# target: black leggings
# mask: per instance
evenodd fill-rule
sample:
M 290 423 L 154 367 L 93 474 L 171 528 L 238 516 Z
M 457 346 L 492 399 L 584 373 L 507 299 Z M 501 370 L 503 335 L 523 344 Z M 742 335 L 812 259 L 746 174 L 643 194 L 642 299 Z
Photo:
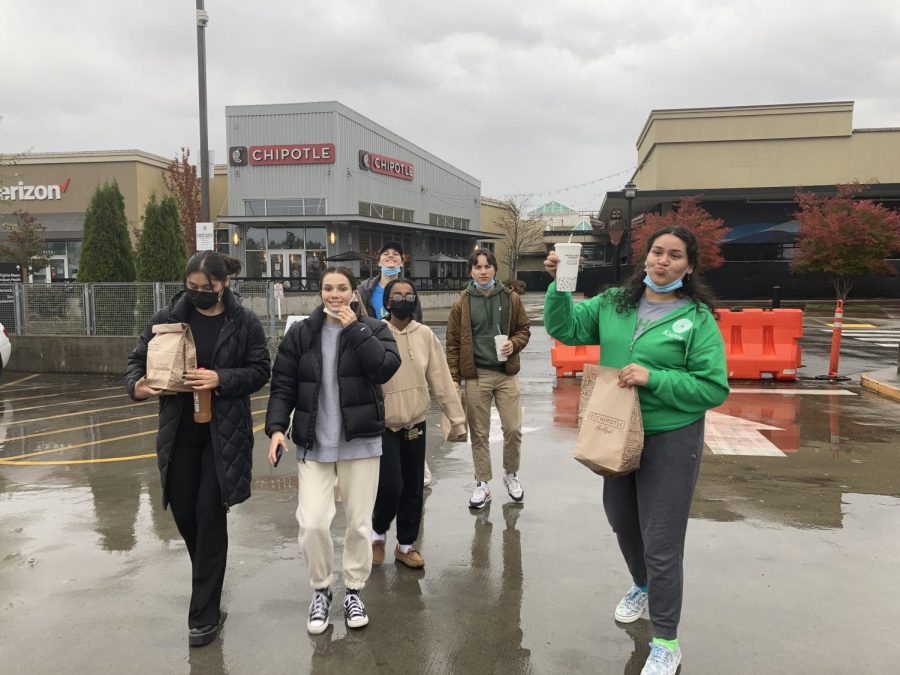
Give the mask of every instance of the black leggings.
M 419 436 L 413 440 L 405 440 L 409 430 L 403 429 L 396 432 L 389 430 L 384 431 L 380 464 L 378 489 L 373 515 L 373 530 L 380 535 L 386 533 L 395 517 L 397 521 L 397 541 L 403 545 L 413 545 L 418 537 L 422 517 L 423 503 L 425 452 L 425 422 L 414 426 Z
M 220 603 L 225 573 L 228 545 L 226 511 L 221 494 L 211 442 L 207 441 L 203 446 L 176 439 L 167 473 L 167 483 L 169 502 L 178 529 L 186 544 L 192 563 L 192 590 L 188 620 L 189 627 L 193 628 L 220 623 Z
M 649 587 L 649 610 L 656 637 L 676 640 L 683 598 L 683 563 L 684 545 L 690 507 L 699 472 L 704 436 L 704 422 L 702 418 L 688 426 L 677 430 L 646 436 L 640 468 L 637 472 L 613 479 L 604 478 L 603 503 L 609 522 L 617 536 L 619 545 L 635 584 Z

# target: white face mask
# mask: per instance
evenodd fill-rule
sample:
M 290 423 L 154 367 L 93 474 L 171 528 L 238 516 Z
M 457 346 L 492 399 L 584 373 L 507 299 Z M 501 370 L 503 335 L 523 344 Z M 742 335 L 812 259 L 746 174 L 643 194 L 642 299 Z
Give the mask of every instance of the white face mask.
M 326 315 L 330 316 L 336 319 L 339 319 L 340 317 L 339 313 L 326 306 L 323 306 L 323 311 L 324 311 Z

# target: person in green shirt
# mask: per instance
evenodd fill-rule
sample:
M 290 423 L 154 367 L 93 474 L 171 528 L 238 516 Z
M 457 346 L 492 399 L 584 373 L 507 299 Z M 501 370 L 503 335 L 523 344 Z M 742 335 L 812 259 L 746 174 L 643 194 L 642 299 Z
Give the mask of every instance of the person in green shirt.
M 623 286 L 610 289 L 585 302 L 575 304 L 570 293 L 557 291 L 553 282 L 547 291 L 544 308 L 545 327 L 550 335 L 566 345 L 600 344 L 600 364 L 619 369 L 619 387 L 638 387 L 645 437 L 640 469 L 626 476 L 604 479 L 603 504 L 634 583 L 615 610 L 615 620 L 627 624 L 640 618 L 648 606 L 655 636 L 642 675 L 674 675 L 682 659 L 676 636 L 683 596 L 683 551 L 690 506 L 698 476 L 704 441 L 705 412 L 723 403 L 729 392 L 723 339 L 716 323 L 714 297 L 696 273 L 699 246 L 691 231 L 678 226 L 661 228 L 650 236 L 644 262 Z M 559 258 L 551 251 L 544 263 L 546 271 L 554 278 Z

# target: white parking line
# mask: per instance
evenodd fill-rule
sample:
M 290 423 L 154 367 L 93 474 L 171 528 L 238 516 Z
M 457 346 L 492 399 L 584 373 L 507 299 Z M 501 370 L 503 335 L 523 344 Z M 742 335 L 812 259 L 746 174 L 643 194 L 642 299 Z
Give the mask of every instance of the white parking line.
M 857 393 L 844 389 L 806 389 L 752 388 L 732 388 L 730 394 L 777 394 L 786 396 L 809 395 L 838 396 L 857 396 Z

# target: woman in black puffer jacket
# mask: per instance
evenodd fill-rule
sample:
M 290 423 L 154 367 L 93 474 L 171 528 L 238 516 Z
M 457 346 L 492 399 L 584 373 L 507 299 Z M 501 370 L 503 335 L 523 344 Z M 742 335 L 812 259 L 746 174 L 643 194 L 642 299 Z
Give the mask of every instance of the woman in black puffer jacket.
M 326 631 L 332 598 L 333 550 L 330 528 L 335 513 L 334 486 L 338 479 L 347 522 L 343 559 L 343 575 L 346 591 L 344 610 L 348 628 L 360 628 L 369 622 L 359 594 L 371 572 L 372 556 L 371 539 L 372 513 L 378 486 L 382 434 L 385 428 L 384 403 L 380 385 L 388 381 L 401 364 L 396 344 L 388 325 L 362 314 L 356 293 L 356 280 L 350 269 L 332 266 L 323 272 L 321 291 L 322 305 L 304 320 L 292 326 L 284 338 L 275 361 L 266 420 L 266 434 L 270 436 L 269 461 L 274 464 L 283 450 L 292 412 L 291 438 L 297 446 L 299 489 L 297 516 L 300 527 L 300 542 L 307 561 L 310 584 L 314 590 L 306 629 L 314 635 Z
M 226 510 L 250 497 L 253 432 L 249 396 L 262 388 L 269 379 L 270 363 L 265 334 L 255 313 L 242 307 L 229 288 L 229 277 L 240 271 L 241 262 L 213 251 L 201 251 L 187 263 L 185 290 L 174 297 L 169 307 L 155 314 L 128 360 L 126 384 L 129 395 L 137 401 L 163 393 L 145 383 L 147 350 L 155 324 L 184 322 L 190 325 L 197 350 L 198 369 L 186 373 L 185 383 L 197 390 L 212 390 L 212 421 L 204 424 L 193 421 L 193 393 L 160 396 L 159 429 L 156 446 L 165 507 L 171 503 L 173 516 L 191 556 L 193 585 L 189 613 L 189 645 L 196 646 L 207 644 L 217 636 L 220 622 L 220 602 L 228 552 Z

